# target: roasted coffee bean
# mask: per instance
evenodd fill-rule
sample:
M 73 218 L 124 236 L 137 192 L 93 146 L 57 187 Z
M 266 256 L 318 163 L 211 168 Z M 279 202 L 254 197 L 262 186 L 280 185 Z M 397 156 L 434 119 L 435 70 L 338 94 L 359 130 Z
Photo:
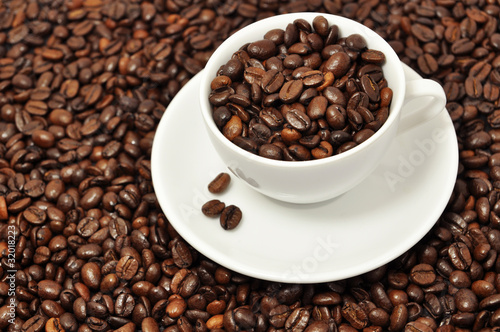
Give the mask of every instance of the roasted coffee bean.
M 222 202 L 216 199 L 209 201 L 202 205 L 202 213 L 208 217 L 216 217 L 220 215 L 225 208 L 225 204 Z
M 27 320 L 25 322 L 22 326 L 22 331 L 31 332 L 39 332 L 44 330 L 44 327 L 46 323 L 46 319 L 43 316 L 39 315 L 35 315 L 33 316 Z
M 237 227 L 239 224 L 242 218 L 242 214 L 241 209 L 234 205 L 230 205 L 226 207 L 225 207 L 220 216 L 220 224 L 224 230 L 231 230 Z
M 308 115 L 301 111 L 296 109 L 294 109 L 286 113 L 285 118 L 287 121 L 291 126 L 299 131 L 305 131 L 309 129 L 311 125 L 311 120 Z
M 379 86 L 372 80 L 370 76 L 365 74 L 360 79 L 360 83 L 363 90 L 367 95 L 369 98 L 371 102 L 378 102 L 380 99 L 380 95 Z
M 187 268 L 193 263 L 193 259 L 191 251 L 186 243 L 180 239 L 176 238 L 177 239 L 172 240 L 171 247 L 172 245 L 172 256 L 174 260 L 175 265 L 181 268 Z
M 219 174 L 209 183 L 208 188 L 209 191 L 216 194 L 224 192 L 229 185 L 230 183 L 230 175 L 224 172 Z
M 142 331 L 147 332 L 159 332 L 160 330 L 160 329 L 156 321 L 151 317 L 146 317 L 141 323 L 141 327 Z
M 431 284 L 435 281 L 436 277 L 435 271 L 433 267 L 431 265 L 423 263 L 415 266 L 413 268 L 410 275 L 410 279 L 416 284 L 420 286 L 427 286 Z
M 250 56 L 259 60 L 264 60 L 269 58 L 275 55 L 277 51 L 276 44 L 272 41 L 268 39 L 264 39 L 249 44 L 247 47 L 247 51 Z
M 116 273 L 119 279 L 129 280 L 133 278 L 137 272 L 139 267 L 139 263 L 134 257 L 130 256 L 124 256 L 119 260 L 117 265 L 116 268 Z
M 100 285 L 101 281 L 101 271 L 100 266 L 93 262 L 91 262 L 84 264 L 81 271 L 82 279 L 82 280 L 87 287 L 94 289 L 98 289 Z
M 57 300 L 63 289 L 61 285 L 56 282 L 52 280 L 41 280 L 38 284 L 39 288 L 38 289 L 38 294 L 42 299 Z
M 292 103 L 294 102 L 298 99 L 301 94 L 303 90 L 303 84 L 301 80 L 292 80 L 290 81 L 285 83 L 279 92 L 279 96 L 280 100 L 284 103 Z
M 257 67 L 250 67 L 246 68 L 243 75 L 246 82 L 250 84 L 256 83 L 257 84 L 261 86 L 262 86 L 262 80 L 265 74 L 266 73 L 264 69 Z
M 269 94 L 277 92 L 282 86 L 285 80 L 285 79 L 282 73 L 277 70 L 273 69 L 271 69 L 264 74 L 261 82 L 262 88 L 265 92 Z
M 469 268 L 472 263 L 472 258 L 470 252 L 468 248 L 464 243 L 460 242 L 456 242 L 449 247 L 448 251 L 448 255 L 450 258 L 451 262 L 457 269 L 461 270 L 465 270 Z
M 339 78 L 346 74 L 348 70 L 351 65 L 351 61 L 347 53 L 343 52 L 337 52 L 330 56 L 325 63 L 325 69 L 333 73 L 334 77 Z

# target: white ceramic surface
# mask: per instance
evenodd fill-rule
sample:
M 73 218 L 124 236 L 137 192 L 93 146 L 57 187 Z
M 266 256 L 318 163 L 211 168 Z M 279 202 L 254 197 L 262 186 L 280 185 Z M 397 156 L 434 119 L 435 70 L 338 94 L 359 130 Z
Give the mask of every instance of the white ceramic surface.
M 199 89 L 201 74 L 197 74 L 173 99 L 160 122 L 153 144 L 152 163 L 153 182 L 159 203 L 171 224 L 187 242 L 204 255 L 218 263 L 237 272 L 262 279 L 283 282 L 313 283 L 339 280 L 367 272 L 393 260 L 413 246 L 431 229 L 445 208 L 455 183 L 458 161 L 458 148 L 454 128 L 446 110 L 442 111 L 436 118 L 397 136 L 376 170 L 360 184 L 345 194 L 329 201 L 312 204 L 291 204 L 271 199 L 249 188 L 235 176 L 226 192 L 220 195 L 209 194 L 207 184 L 219 173 L 227 170 L 210 143 L 199 113 L 198 104 L 193 102 L 192 97 Z M 229 204 L 236 204 L 243 211 L 243 218 L 239 226 L 231 231 L 223 230 L 218 220 L 205 217 L 200 211 L 202 204 L 215 197 Z M 419 78 L 415 72 L 404 65 L 407 78 Z
M 234 174 L 244 180 L 251 188 L 276 199 L 293 203 L 307 203 L 320 202 L 344 193 L 358 184 L 375 169 L 398 132 L 399 119 L 403 116 L 403 128 L 406 129 L 438 114 L 444 107 L 446 98 L 442 87 L 436 82 L 419 78 L 406 82 L 402 66 L 396 54 L 387 42 L 372 30 L 354 21 L 336 15 L 312 13 L 295 13 L 276 16 L 256 22 L 240 30 L 224 41 L 212 55 L 201 75 L 199 94 L 201 109 L 211 142 L 223 161 Z M 212 108 L 209 103 L 210 84 L 220 67 L 230 59 L 233 53 L 246 43 L 262 39 L 265 33 L 274 28 L 284 28 L 296 19 L 300 18 L 312 22 L 317 15 L 322 15 L 332 24 L 339 26 L 339 36 L 344 37 L 356 33 L 365 37 L 368 47 L 383 52 L 386 57 L 386 62 L 382 67 L 389 86 L 394 91 L 388 120 L 373 136 L 358 146 L 341 154 L 324 159 L 299 162 L 290 162 L 267 159 L 243 150 L 225 138 L 213 121 Z M 418 102 L 414 103 L 402 114 L 401 110 L 404 103 L 417 98 Z M 432 96 L 433 98 L 419 98 L 423 96 Z M 405 99 L 405 91 L 409 98 Z

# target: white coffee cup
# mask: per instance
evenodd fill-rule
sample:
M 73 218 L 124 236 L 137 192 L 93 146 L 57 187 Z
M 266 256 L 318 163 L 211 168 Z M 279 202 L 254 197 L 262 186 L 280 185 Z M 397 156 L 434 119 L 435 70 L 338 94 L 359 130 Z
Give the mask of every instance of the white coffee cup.
M 211 56 L 202 74 L 200 93 L 201 112 L 210 140 L 218 154 L 230 171 L 245 182 L 252 188 L 265 195 L 278 200 L 293 203 L 310 203 L 319 202 L 333 198 L 346 192 L 361 182 L 374 171 L 399 133 L 431 119 L 445 108 L 446 98 L 442 87 L 435 81 L 424 79 L 406 81 L 402 65 L 397 55 L 385 40 L 369 28 L 352 20 L 334 15 L 321 13 L 295 13 L 276 16 L 258 21 L 238 31 L 223 42 Z M 355 33 L 364 36 L 369 48 L 385 53 L 386 61 L 382 68 L 384 76 L 393 92 L 393 96 L 388 119 L 374 135 L 359 145 L 345 152 L 323 159 L 304 161 L 284 161 L 268 159 L 251 153 L 239 147 L 226 138 L 217 127 L 212 116 L 213 108 L 209 102 L 210 85 L 220 67 L 225 64 L 238 49 L 248 43 L 262 39 L 265 33 L 276 28 L 285 29 L 287 25 L 297 19 L 304 19 L 311 23 L 318 14 L 325 17 L 330 25 L 336 24 L 339 28 L 339 37 L 345 37 Z

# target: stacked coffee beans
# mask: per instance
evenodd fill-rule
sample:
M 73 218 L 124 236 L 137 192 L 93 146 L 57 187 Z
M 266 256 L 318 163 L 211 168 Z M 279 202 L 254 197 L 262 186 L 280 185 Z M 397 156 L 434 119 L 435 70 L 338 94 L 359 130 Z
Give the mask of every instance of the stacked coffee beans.
M 500 4 L 495 0 L 422 0 L 408 1 L 398 0 L 188 1 L 71 0 L 0 1 L 0 330 L 9 332 L 176 331 L 275 331 L 279 330 L 355 332 L 387 331 L 496 332 L 500 323 L 500 122 L 498 98 L 500 83 Z M 256 20 L 282 13 L 304 11 L 327 12 L 358 20 L 384 37 L 404 62 L 424 76 L 441 82 L 448 98 L 447 108 L 457 132 L 460 152 L 460 165 L 455 186 L 447 207 L 430 232 L 412 248 L 393 261 L 369 273 L 344 280 L 314 284 L 289 284 L 259 280 L 238 274 L 204 257 L 178 235 L 158 206 L 151 180 L 150 153 L 155 130 L 163 111 L 180 88 L 203 67 L 211 52 L 234 31 Z M 299 278 L 310 271 L 311 265 L 294 265 L 289 268 Z M 8 260 L 12 247 L 16 259 L 13 267 Z M 186 128 L 186 135 L 198 135 Z
M 300 18 L 287 25 L 286 29 L 273 29 L 266 33 L 263 39 L 249 43 L 236 52 L 228 62 L 222 66 L 211 83 L 212 91 L 208 99 L 213 106 L 213 119 L 226 138 L 247 151 L 272 159 L 291 161 L 300 161 L 325 158 L 348 150 L 360 144 L 373 135 L 387 120 L 393 92 L 387 85 L 381 66 L 385 61 L 385 56 L 382 52 L 368 48 L 365 38 L 358 34 L 339 36 L 339 26 L 330 25 L 324 16 L 316 16 L 312 24 Z

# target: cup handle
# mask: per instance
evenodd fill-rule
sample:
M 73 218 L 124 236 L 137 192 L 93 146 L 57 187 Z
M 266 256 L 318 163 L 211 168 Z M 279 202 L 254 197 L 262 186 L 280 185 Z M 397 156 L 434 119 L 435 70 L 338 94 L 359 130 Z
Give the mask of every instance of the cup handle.
M 445 108 L 446 102 L 446 95 L 441 85 L 435 81 L 428 79 L 418 79 L 414 80 L 406 81 L 406 90 L 404 104 L 403 103 L 401 118 L 398 131 L 399 133 L 407 131 L 414 127 L 431 119 L 440 113 Z

